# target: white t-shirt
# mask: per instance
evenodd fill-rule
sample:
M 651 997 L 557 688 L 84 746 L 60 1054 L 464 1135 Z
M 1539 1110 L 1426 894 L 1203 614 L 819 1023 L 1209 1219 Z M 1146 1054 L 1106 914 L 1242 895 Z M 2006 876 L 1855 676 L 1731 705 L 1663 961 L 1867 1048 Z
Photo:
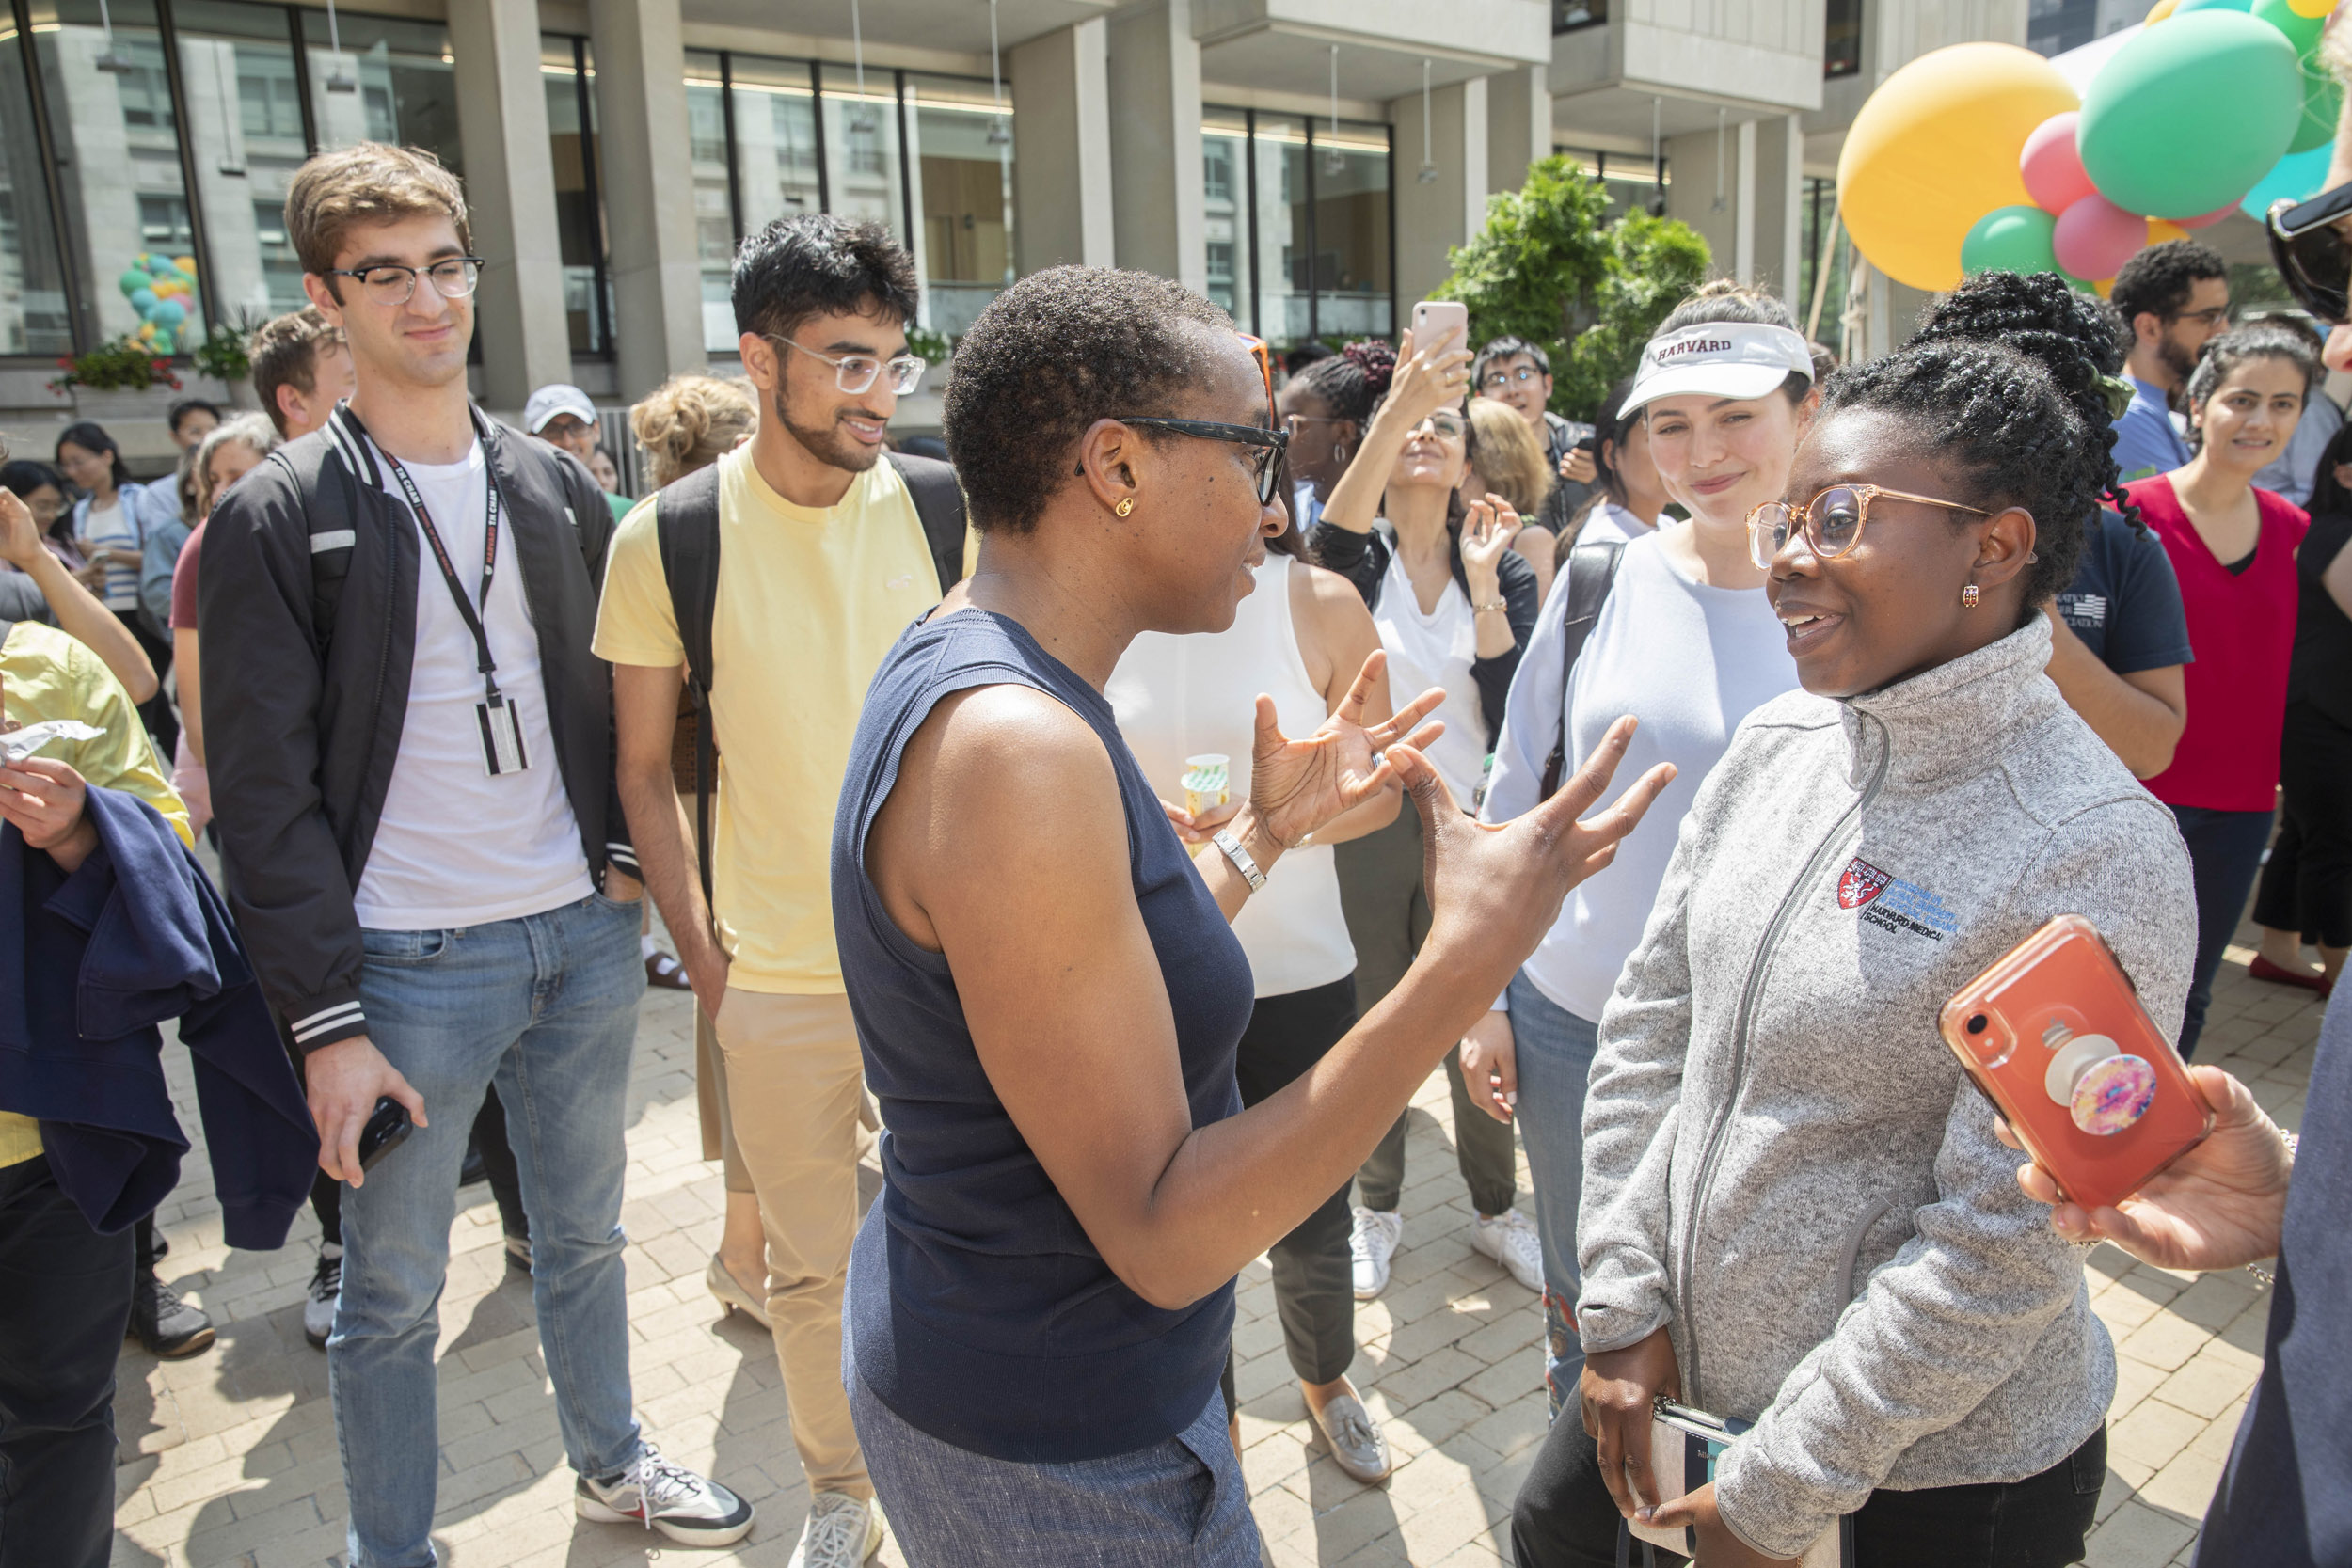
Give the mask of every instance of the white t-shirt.
M 1558 920 L 1522 969 L 1548 999 L 1581 1019 L 1597 1022 L 1627 959 L 1638 946 L 1691 800 L 1748 712 L 1800 684 L 1783 629 L 1761 588 L 1734 590 L 1695 583 L 1676 568 L 1654 532 L 1626 546 L 1613 588 L 1578 658 L 1565 701 L 1569 774 L 1585 761 L 1619 715 L 1634 714 L 1640 724 L 1614 776 L 1620 788 L 1661 761 L 1675 764 L 1678 774 L 1617 849 L 1610 867 L 1572 890 Z M 1549 600 L 1513 684 L 1482 819 L 1508 821 L 1535 805 L 1545 761 L 1561 731 L 1564 594 Z
M 1388 679 L 1392 700 L 1401 705 L 1432 687 L 1443 687 L 1447 695 L 1435 716 L 1443 719 L 1446 731 L 1425 754 L 1466 811 L 1486 770 L 1486 728 L 1471 667 L 1476 657 L 1475 610 L 1450 572 L 1434 610 L 1424 616 L 1400 555 L 1392 551 L 1373 617 L 1388 657 Z
M 119 489 L 114 497 L 103 504 L 92 497 L 82 523 L 82 534 L 94 546 L 139 551 L 143 545 L 122 489 Z M 109 610 L 127 611 L 138 609 L 138 567 L 109 562 L 104 568 L 103 601 Z
M 528 768 L 493 777 L 485 770 L 477 708 L 485 696 L 474 641 L 420 530 L 414 656 L 401 740 L 376 832 L 353 902 L 362 927 L 398 931 L 474 926 L 537 913 L 586 897 L 593 890 L 577 822 L 564 791 L 547 710 L 540 658 L 511 526 L 502 503 L 500 550 L 485 623 L 500 691 L 516 709 Z M 449 465 L 405 464 L 470 601 L 479 593 L 488 500 L 488 469 L 478 439 L 463 461 Z M 380 449 L 375 454 L 387 493 L 406 501 Z
M 1629 510 L 1611 500 L 1604 499 L 1589 514 L 1576 535 L 1576 544 L 1611 540 L 1629 544 L 1637 538 L 1645 537 L 1657 531 L 1654 528 L 1645 524 Z

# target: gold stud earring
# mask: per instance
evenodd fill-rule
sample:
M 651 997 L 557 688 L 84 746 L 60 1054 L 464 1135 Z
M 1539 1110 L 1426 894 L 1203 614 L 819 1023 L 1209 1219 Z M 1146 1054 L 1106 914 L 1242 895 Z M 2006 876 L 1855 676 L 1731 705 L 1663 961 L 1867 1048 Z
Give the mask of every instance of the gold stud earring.
M 1135 501 L 1132 497 L 1120 499 L 1115 505 L 1113 509 L 1116 515 L 1123 518 L 1129 515 L 1134 511 Z
M 1980 599 L 1980 593 L 1978 585 L 1972 583 L 1963 587 L 1961 596 L 1961 603 L 1964 609 L 1973 609 L 1979 606 Z

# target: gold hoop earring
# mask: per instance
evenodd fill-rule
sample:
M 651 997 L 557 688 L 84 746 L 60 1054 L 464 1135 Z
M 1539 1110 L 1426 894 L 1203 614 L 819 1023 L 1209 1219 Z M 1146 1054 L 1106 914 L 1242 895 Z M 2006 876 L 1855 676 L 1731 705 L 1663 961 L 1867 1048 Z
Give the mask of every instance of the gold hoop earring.
M 1980 592 L 1978 585 L 1972 583 L 1963 587 L 1961 595 L 1961 602 L 1963 608 L 1972 610 L 1978 607 L 1980 601 Z
M 1120 499 L 1115 505 L 1113 509 L 1116 515 L 1120 517 L 1126 517 L 1134 511 L 1135 501 L 1132 497 Z

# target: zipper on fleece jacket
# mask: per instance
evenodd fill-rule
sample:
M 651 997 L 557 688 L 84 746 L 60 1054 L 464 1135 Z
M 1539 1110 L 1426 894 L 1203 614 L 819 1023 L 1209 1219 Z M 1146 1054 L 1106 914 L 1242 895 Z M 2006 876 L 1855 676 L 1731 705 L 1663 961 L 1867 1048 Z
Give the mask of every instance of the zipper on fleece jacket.
M 1883 722 L 1867 713 L 1862 716 L 1878 730 L 1883 751 L 1863 791 L 1817 846 L 1777 908 L 1751 960 L 1735 1021 L 1731 1080 L 1720 1109 L 1710 1123 L 1677 1271 L 1677 1298 L 1684 1310 L 1684 1345 L 1689 1371 L 1683 1397 L 1687 1402 L 1703 1405 L 1700 1354 L 1695 1314 L 1691 1308 L 1695 1288 L 1695 1248 L 1708 1194 L 1728 1129 L 1742 1091 L 1750 1032 L 1765 973 L 1801 897 L 1816 881 L 1848 832 L 1881 791 L 1891 763 L 1891 734 Z

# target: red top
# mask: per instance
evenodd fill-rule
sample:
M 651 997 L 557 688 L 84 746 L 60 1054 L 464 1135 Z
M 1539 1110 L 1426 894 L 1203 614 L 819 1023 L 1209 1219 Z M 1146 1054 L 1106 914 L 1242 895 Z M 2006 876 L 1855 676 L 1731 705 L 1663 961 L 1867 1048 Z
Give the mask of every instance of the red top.
M 174 629 L 197 629 L 197 589 L 199 556 L 207 522 L 200 521 L 183 543 L 174 569 L 170 603 L 170 626 Z
M 2124 490 L 2165 546 L 2180 584 L 2195 659 L 2185 668 L 2188 717 L 2170 768 L 2145 783 L 2154 797 L 2168 804 L 2230 811 L 2270 811 L 2276 802 L 2286 689 L 2299 598 L 2294 553 L 2309 526 L 2308 514 L 2274 493 L 2254 489 L 2260 521 L 2253 563 L 2236 576 L 2212 553 L 2183 509 L 2168 474 L 2132 483 Z

